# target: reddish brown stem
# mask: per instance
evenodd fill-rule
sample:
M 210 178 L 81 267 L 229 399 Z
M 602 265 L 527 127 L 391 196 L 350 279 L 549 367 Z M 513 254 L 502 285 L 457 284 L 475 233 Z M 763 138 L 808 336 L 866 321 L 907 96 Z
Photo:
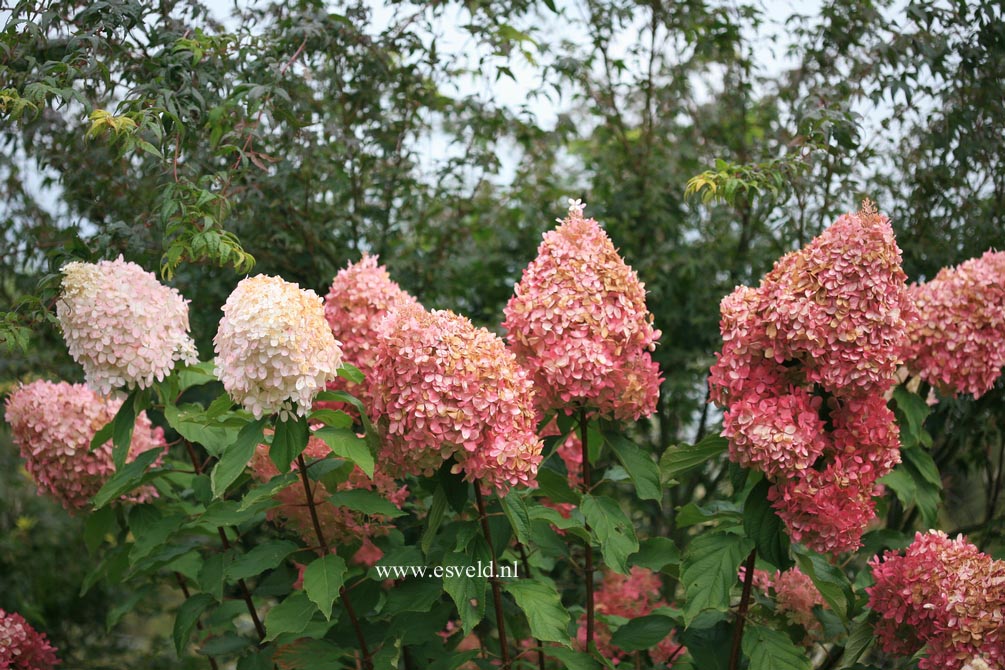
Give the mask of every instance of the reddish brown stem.
M 594 573 L 592 541 L 587 539 L 585 550 L 585 574 L 586 596 L 586 646 L 587 652 L 594 643 L 595 620 L 594 589 L 593 579 Z M 582 452 L 582 476 L 581 489 L 584 494 L 588 493 L 592 486 L 588 442 L 588 422 L 585 410 L 580 410 L 579 422 Z M 592 531 L 587 523 L 585 527 L 588 534 Z
M 297 457 L 298 467 L 305 492 L 307 504 L 314 529 L 317 537 L 318 543 L 324 555 L 328 555 L 331 551 L 324 536 L 317 513 L 316 506 L 307 473 L 307 465 L 302 454 Z M 340 589 L 339 594 L 356 636 L 363 659 L 363 667 L 367 670 L 372 670 L 373 666 L 372 659 L 355 611 L 349 598 L 347 589 L 343 585 Z
M 728 670 L 736 670 L 739 666 L 741 645 L 745 621 L 750 601 L 756 558 L 756 547 L 748 556 L 745 563 L 745 570 L 742 594 L 738 609 L 733 635 Z
M 502 607 L 501 589 L 497 575 L 495 574 L 496 556 L 494 549 L 483 496 L 479 482 L 475 481 L 474 487 L 481 525 L 485 539 L 489 549 L 492 571 L 489 579 L 491 584 L 499 638 L 502 662 L 502 670 L 509 670 L 511 665 Z

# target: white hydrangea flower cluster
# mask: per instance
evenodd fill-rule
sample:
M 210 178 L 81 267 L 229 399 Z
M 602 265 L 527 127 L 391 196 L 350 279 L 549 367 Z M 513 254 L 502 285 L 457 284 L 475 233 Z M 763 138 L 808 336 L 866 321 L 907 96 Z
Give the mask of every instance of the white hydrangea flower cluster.
M 342 361 L 342 351 L 325 317 L 323 301 L 316 293 L 276 277 L 260 275 L 243 279 L 227 299 L 214 343 L 217 356 L 216 373 L 231 397 L 258 418 L 266 414 L 278 413 L 284 420 L 292 411 L 305 416 L 317 393 L 325 389 L 327 383 L 335 378 Z
M 189 332 L 188 304 L 178 291 L 160 283 L 153 274 L 119 256 L 116 260 L 94 263 L 72 262 L 62 268 L 62 291 L 56 306 L 57 314 L 70 355 L 83 366 L 88 386 L 103 394 L 122 386 L 146 388 L 168 375 L 178 360 L 193 364 L 199 359 Z

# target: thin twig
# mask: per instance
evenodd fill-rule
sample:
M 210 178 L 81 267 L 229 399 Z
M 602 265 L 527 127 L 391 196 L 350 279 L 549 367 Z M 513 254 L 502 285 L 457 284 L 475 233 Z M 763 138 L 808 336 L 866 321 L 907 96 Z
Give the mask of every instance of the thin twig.
M 729 665 L 729 670 L 736 670 L 739 666 L 741 644 L 745 622 L 750 600 L 756 559 L 756 547 L 750 553 L 745 562 L 745 570 L 742 594 L 739 605 L 733 634 Z
M 501 589 L 498 577 L 495 572 L 496 556 L 494 549 L 483 496 L 479 482 L 475 480 L 474 487 L 481 525 L 485 539 L 489 549 L 491 564 L 492 568 L 489 579 L 491 585 L 497 624 L 502 662 L 502 670 L 509 670 L 511 664 L 503 614 Z
M 594 644 L 595 618 L 594 595 L 594 573 L 592 543 L 592 539 L 587 539 L 585 549 L 585 566 L 586 606 L 587 623 L 586 630 L 586 651 Z M 581 487 L 584 494 L 589 493 L 591 486 L 591 477 L 588 444 L 588 423 L 585 409 L 581 409 L 579 417 L 582 454 L 582 478 Z M 589 524 L 585 524 L 585 528 L 589 537 L 591 531 Z

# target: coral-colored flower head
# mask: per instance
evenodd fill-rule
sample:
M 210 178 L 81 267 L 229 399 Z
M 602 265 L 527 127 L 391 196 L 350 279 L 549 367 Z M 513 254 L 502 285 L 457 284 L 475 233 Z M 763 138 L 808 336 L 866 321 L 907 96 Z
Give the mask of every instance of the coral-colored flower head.
M 918 663 L 920 670 L 959 670 L 981 660 L 991 667 L 1005 667 L 1005 561 L 995 561 L 961 536 L 953 541 L 942 531 L 930 531 L 924 534 L 919 533 L 904 554 L 889 552 L 870 561 L 875 584 L 867 589 L 870 607 L 882 617 L 876 627 L 876 635 L 883 649 L 892 654 L 910 656 L 925 647 L 925 656 Z
M 115 472 L 111 440 L 90 452 L 90 443 L 97 431 L 113 420 L 123 400 L 101 396 L 85 385 L 39 380 L 17 388 L 7 399 L 5 417 L 11 427 L 13 440 L 19 447 L 27 469 L 37 484 L 39 493 L 49 493 L 70 511 L 85 508 L 104 483 Z M 162 428 L 153 428 L 145 412 L 141 412 L 136 419 L 127 460 L 131 461 L 139 454 L 152 449 L 166 449 Z M 137 491 L 125 499 L 141 502 L 156 496 L 156 491 L 148 487 Z
M 363 543 L 354 556 L 355 563 L 371 565 L 381 558 L 382 552 L 372 543 L 371 538 L 387 535 L 393 527 L 386 516 L 378 514 L 368 515 L 335 505 L 327 499 L 335 492 L 352 490 L 373 490 L 400 509 L 408 494 L 407 487 L 397 485 L 395 481 L 383 472 L 378 464 L 372 479 L 356 466 L 333 492 L 320 481 L 310 483 L 312 496 L 325 541 L 330 544 Z M 280 504 L 266 513 L 270 520 L 286 523 L 312 547 L 319 548 L 322 544 L 316 535 L 302 482 L 298 479 L 277 492 L 274 497 Z M 258 481 L 267 482 L 280 474 L 269 455 L 269 445 L 260 444 L 248 465 Z M 331 454 L 331 449 L 320 439 L 312 436 L 302 455 L 308 463 L 325 458 Z M 293 472 L 299 471 L 298 464 L 295 460 L 291 465 Z
M 661 373 L 650 355 L 661 333 L 653 328 L 653 317 L 646 308 L 644 286 L 632 269 L 624 263 L 609 238 L 594 219 L 584 219 L 582 204 L 573 202 L 566 217 L 557 228 L 545 234 L 536 258 L 526 269 L 504 311 L 508 343 L 531 374 L 539 395 L 539 405 L 544 412 L 559 409 L 571 413 L 579 406 L 616 419 L 635 419 L 655 412 Z
M 512 485 L 530 485 L 535 479 L 543 445 L 536 435 L 536 416 L 532 384 L 502 340 L 483 328 L 475 328 L 469 320 L 447 311 L 428 312 L 418 305 L 407 305 L 390 315 L 378 348 L 372 383 L 375 410 L 385 439 L 381 459 L 393 474 L 431 473 L 453 455 L 458 471 L 463 471 L 468 480 L 481 480 L 504 493 Z
M 1005 252 L 989 251 L 979 258 L 969 260 L 956 267 L 942 269 L 933 280 L 924 284 L 911 286 L 910 294 L 920 312 L 920 318 L 912 324 L 910 331 L 911 342 L 906 355 L 909 367 L 931 384 L 978 397 L 989 390 L 1005 365 Z
M 258 275 L 241 281 L 226 300 L 215 342 L 217 374 L 230 396 L 258 418 L 265 414 L 295 412 L 305 415 L 317 393 L 325 389 L 326 383 L 335 378 L 342 359 L 341 349 L 325 318 L 323 301 L 317 294 L 276 277 Z
M 739 287 L 722 301 L 720 328 L 724 344 L 710 372 L 710 399 L 725 407 L 723 434 L 730 439 L 730 458 L 741 465 L 762 471 L 773 484 L 770 497 L 793 538 L 822 553 L 857 549 L 863 531 L 874 515 L 873 494 L 877 491 L 876 482 L 899 462 L 899 433 L 883 395 L 893 384 L 907 338 L 908 324 L 916 318 L 889 221 L 866 202 L 859 213 L 845 215 L 807 246 L 781 258 L 757 288 Z
M 45 634 L 37 631 L 19 614 L 13 612 L 9 613 L 0 608 L 0 670 L 51 670 L 61 662 L 56 656 L 57 649 L 50 644 Z
M 189 335 L 188 304 L 177 291 L 158 282 L 155 276 L 134 263 L 124 261 L 121 256 L 113 261 L 104 260 L 97 263 L 72 262 L 62 268 L 61 294 L 56 306 L 57 314 L 70 355 L 83 366 L 87 383 L 102 394 L 123 385 L 145 388 L 169 374 L 177 361 L 198 362 L 195 347 Z

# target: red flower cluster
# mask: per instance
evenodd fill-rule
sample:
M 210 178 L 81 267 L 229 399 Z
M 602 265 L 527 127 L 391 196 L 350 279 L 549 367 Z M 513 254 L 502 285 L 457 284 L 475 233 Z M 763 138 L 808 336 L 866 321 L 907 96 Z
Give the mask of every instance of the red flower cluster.
M 357 490 L 374 490 L 400 509 L 408 494 L 407 487 L 397 485 L 393 479 L 376 468 L 372 479 L 356 466 L 334 492 L 320 482 L 311 482 L 311 493 L 325 540 L 330 543 L 344 544 L 358 541 L 363 544 L 352 558 L 357 564 L 371 566 L 384 555 L 372 542 L 372 538 L 387 535 L 393 527 L 385 516 L 377 514 L 367 515 L 335 505 L 327 499 L 336 491 Z M 317 548 L 322 544 L 316 535 L 302 482 L 298 479 L 272 496 L 280 505 L 269 510 L 266 516 L 271 520 L 284 520 L 312 547 Z M 268 445 L 262 444 L 257 449 L 249 465 L 253 474 L 259 481 L 267 482 L 280 473 L 270 458 Z M 332 450 L 321 440 L 312 436 L 303 454 L 307 462 L 325 458 Z M 295 460 L 291 465 L 294 472 L 299 470 Z
M 374 416 L 378 418 L 384 441 L 381 463 L 395 476 L 420 473 L 430 475 L 449 457 L 456 459 L 455 470 L 464 473 L 468 481 L 481 481 L 504 494 L 513 485 L 530 485 L 535 479 L 543 445 L 536 435 L 537 419 L 531 382 L 503 341 L 484 328 L 475 328 L 468 319 L 444 310 L 429 312 L 417 305 L 407 305 L 390 314 L 377 349 L 373 371 Z
M 783 571 L 775 571 L 774 575 L 762 570 L 754 570 L 753 585 L 765 593 L 774 592 L 777 611 L 785 616 L 791 623 L 800 625 L 809 632 L 821 631 L 822 627 L 814 614 L 813 607 L 818 606 L 826 607 L 824 600 L 810 578 L 796 567 Z M 741 566 L 739 575 L 742 582 L 744 576 L 745 568 Z
M 876 635 L 883 649 L 892 654 L 910 656 L 925 647 L 927 656 L 919 661 L 920 670 L 960 670 L 968 665 L 975 667 L 980 660 L 992 667 L 1005 667 L 1005 561 L 995 561 L 962 537 L 952 540 L 942 531 L 930 531 L 925 534 L 919 533 L 903 555 L 889 551 L 881 558 L 875 557 L 870 563 L 876 585 L 867 588 L 870 607 L 882 616 L 876 627 Z
M 0 608 L 0 670 L 50 670 L 60 663 L 55 654 L 56 650 L 49 642 L 45 634 L 37 631 L 27 623 L 23 617 L 16 613 L 8 613 Z
M 651 570 L 638 566 L 631 568 L 629 576 L 611 572 L 606 573 L 603 583 L 595 594 L 596 611 L 600 618 L 596 623 L 595 641 L 599 651 L 616 666 L 628 654 L 611 644 L 611 631 L 603 620 L 605 616 L 633 619 L 651 614 L 656 609 L 669 606 L 660 593 L 662 585 L 659 575 Z M 684 652 L 672 633 L 647 651 L 657 668 L 669 664 Z M 586 648 L 586 621 L 585 614 L 580 618 L 577 639 L 581 647 Z
M 583 204 L 572 201 L 567 218 L 554 230 L 545 234 L 536 259 L 527 267 L 504 311 L 507 341 L 532 376 L 538 395 L 538 405 L 542 412 L 560 410 L 570 414 L 579 406 L 606 417 L 629 421 L 654 413 L 661 380 L 659 368 L 650 356 L 661 333 L 654 329 L 645 301 L 646 290 L 634 271 L 622 260 L 611 241 L 595 220 L 583 218 Z
M 760 470 L 775 484 L 770 495 L 774 506 L 795 539 L 822 553 L 857 549 L 864 528 L 874 515 L 873 495 L 878 492 L 876 481 L 899 462 L 899 438 L 894 418 L 881 395 L 891 386 L 907 336 L 907 322 L 915 315 L 907 293 L 900 252 L 887 219 L 866 203 L 859 213 L 845 215 L 803 249 L 780 258 L 758 288 L 739 287 L 721 302 L 723 348 L 710 372 L 711 399 L 726 408 L 723 434 L 730 439 L 730 458 L 744 466 Z
M 919 285 L 912 285 L 909 290 L 921 317 L 910 327 L 911 343 L 905 356 L 909 366 L 931 384 L 978 397 L 989 390 L 1005 364 L 1005 253 L 988 251 L 982 257 L 969 260 L 954 268 L 943 268 L 932 281 Z

